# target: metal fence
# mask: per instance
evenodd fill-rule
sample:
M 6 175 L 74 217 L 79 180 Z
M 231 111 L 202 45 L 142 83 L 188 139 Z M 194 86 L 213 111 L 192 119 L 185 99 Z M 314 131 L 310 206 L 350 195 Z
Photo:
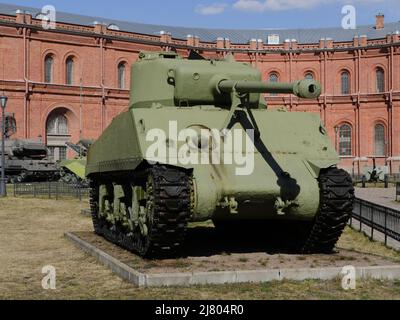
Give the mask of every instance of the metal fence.
M 47 182 L 43 183 L 22 183 L 13 185 L 14 195 L 15 197 L 22 196 L 37 197 L 53 199 L 57 200 L 63 198 L 73 198 L 81 200 L 89 196 L 89 188 L 79 185 L 74 185 L 68 184 L 61 182 Z
M 352 218 L 360 222 L 360 231 L 362 231 L 364 225 L 365 225 L 371 228 L 371 239 L 374 239 L 374 232 L 377 231 L 381 232 L 384 236 L 385 240 L 385 246 L 388 242 L 388 238 L 391 238 L 397 241 L 400 241 L 400 211 L 379 205 L 360 199 L 356 199 L 355 205 Z M 350 223 L 354 228 L 354 220 Z
M 400 183 L 400 174 L 396 174 L 390 175 L 388 174 L 384 176 L 384 180 L 376 183 L 383 183 L 385 188 L 388 188 L 399 183 Z M 355 186 L 361 184 L 362 188 L 365 188 L 368 182 L 367 177 L 364 175 L 359 175 L 353 174 L 352 176 L 353 182 Z

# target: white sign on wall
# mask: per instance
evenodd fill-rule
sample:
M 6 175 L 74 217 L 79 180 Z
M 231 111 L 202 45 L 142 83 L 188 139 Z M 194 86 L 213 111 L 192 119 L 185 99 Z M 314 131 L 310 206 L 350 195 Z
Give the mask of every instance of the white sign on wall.
M 280 43 L 280 39 L 279 35 L 273 34 L 272 35 L 268 35 L 268 44 L 272 45 L 276 45 Z

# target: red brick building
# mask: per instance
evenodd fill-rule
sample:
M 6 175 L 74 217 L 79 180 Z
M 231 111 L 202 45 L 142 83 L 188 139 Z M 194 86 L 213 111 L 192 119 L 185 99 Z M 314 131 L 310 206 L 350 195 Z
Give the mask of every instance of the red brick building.
M 301 100 L 293 96 L 279 95 L 265 96 L 270 107 L 284 106 L 292 112 L 314 112 L 319 113 L 342 157 L 342 166 L 357 174 L 365 165 L 371 165 L 373 158 L 378 158 L 378 164 L 389 166 L 392 174 L 400 171 L 400 27 L 400 23 L 385 23 L 382 15 L 377 16 L 375 25 L 359 27 L 355 30 L 345 30 L 337 28 L 298 30 L 227 30 L 168 27 L 121 22 L 62 13 L 57 13 L 56 30 L 43 30 L 40 10 L 9 5 L 0 5 L 0 92 L 9 97 L 8 112 L 16 114 L 18 129 L 17 138 L 36 138 L 41 135 L 58 159 L 66 156 L 65 141 L 75 142 L 82 138 L 97 138 L 116 115 L 126 110 L 128 106 L 130 81 L 129 69 L 141 50 L 174 50 L 185 57 L 193 49 L 208 57 L 220 57 L 232 52 L 238 61 L 249 62 L 261 70 L 265 81 L 291 81 L 307 77 L 311 77 L 320 81 L 324 89 L 322 96 L 316 101 Z

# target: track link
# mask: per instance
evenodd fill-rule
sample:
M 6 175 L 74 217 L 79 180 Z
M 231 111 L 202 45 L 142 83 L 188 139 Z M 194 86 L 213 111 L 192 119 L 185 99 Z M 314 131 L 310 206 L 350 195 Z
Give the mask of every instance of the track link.
M 322 170 L 319 178 L 320 194 L 321 203 L 319 211 L 309 237 L 304 246 L 302 252 L 308 254 L 314 254 L 319 253 L 328 254 L 332 252 L 337 242 L 341 236 L 352 214 L 355 195 L 351 177 L 346 171 L 336 168 L 331 168 Z
M 128 234 L 119 225 L 111 226 L 103 219 L 99 217 L 99 207 L 98 203 L 99 199 L 98 183 L 91 181 L 91 190 L 90 197 L 92 217 L 95 233 L 105 238 L 109 241 L 130 251 L 138 253 L 144 257 L 149 258 L 169 256 L 176 253 L 180 249 L 184 242 L 186 236 L 188 223 L 191 213 L 191 185 L 192 177 L 190 173 L 182 170 L 165 166 L 155 166 L 147 170 L 145 174 L 153 177 L 154 212 L 150 223 L 148 223 L 148 234 L 146 237 L 142 236 L 138 227 L 132 233 Z

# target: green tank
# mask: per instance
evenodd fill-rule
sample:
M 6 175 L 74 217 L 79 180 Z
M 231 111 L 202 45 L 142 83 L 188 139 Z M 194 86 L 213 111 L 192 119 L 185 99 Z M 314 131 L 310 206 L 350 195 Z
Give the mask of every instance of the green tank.
M 68 184 L 81 186 L 87 188 L 88 184 L 85 173 L 86 165 L 86 159 L 87 153 L 90 147 L 93 142 L 93 140 L 82 139 L 76 144 L 71 143 L 67 142 L 66 146 L 76 153 L 75 159 L 69 160 L 64 160 L 60 162 L 60 181 Z
M 173 52 L 142 52 L 132 68 L 130 106 L 128 111 L 116 117 L 111 124 L 89 150 L 86 173 L 91 182 L 91 208 L 95 232 L 118 245 L 148 258 L 176 254 L 183 247 L 189 223 L 212 220 L 220 231 L 234 224 L 241 229 L 263 226 L 274 229 L 289 224 L 302 231 L 294 240 L 302 253 L 331 253 L 342 233 L 352 212 L 354 199 L 354 189 L 349 174 L 337 168 L 339 158 L 318 115 L 310 113 L 288 112 L 283 109 L 269 110 L 266 106 L 263 93 L 292 94 L 305 99 L 317 99 L 321 93 L 321 84 L 312 80 L 303 80 L 292 83 L 266 83 L 262 81 L 260 72 L 247 64 L 236 62 L 230 57 L 220 61 L 212 60 L 184 59 Z M 290 229 L 281 229 L 283 236 Z

